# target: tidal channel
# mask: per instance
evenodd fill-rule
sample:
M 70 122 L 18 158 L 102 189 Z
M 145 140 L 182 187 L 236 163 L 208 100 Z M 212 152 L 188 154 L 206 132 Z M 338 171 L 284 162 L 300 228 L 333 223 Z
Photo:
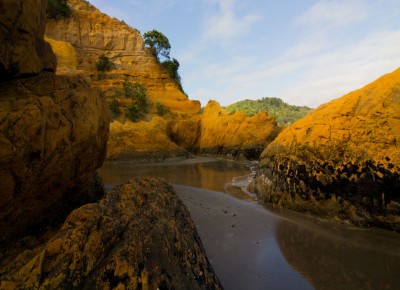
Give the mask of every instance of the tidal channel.
M 255 164 L 207 158 L 186 159 L 188 160 L 146 164 L 124 163 L 105 163 L 98 172 L 107 189 L 136 177 L 152 176 L 165 179 L 172 183 L 178 194 L 188 208 L 200 236 L 208 257 L 225 290 L 280 289 L 400 289 L 400 234 L 378 229 L 363 229 L 333 221 L 329 221 L 281 209 L 274 209 L 258 203 L 254 195 L 246 191 L 246 187 L 253 175 L 252 170 Z

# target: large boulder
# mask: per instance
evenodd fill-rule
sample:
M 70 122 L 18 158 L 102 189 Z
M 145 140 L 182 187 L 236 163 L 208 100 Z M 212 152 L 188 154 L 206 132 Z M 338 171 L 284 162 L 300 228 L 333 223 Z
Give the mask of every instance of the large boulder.
M 154 116 L 151 121 L 129 122 L 122 123 L 118 121 L 115 121 L 110 124 L 110 131 L 113 133 L 109 136 L 107 155 L 107 160 L 133 160 L 146 162 L 153 161 L 162 161 L 167 158 L 172 157 L 187 157 L 188 153 L 185 149 L 179 146 L 171 140 L 168 134 L 169 122 L 158 116 Z
M 40 229 L 41 225 L 58 223 L 72 209 L 97 197 L 93 189 L 95 170 L 101 166 L 106 154 L 106 146 L 109 128 L 109 109 L 99 90 L 90 86 L 90 81 L 78 76 L 73 77 L 57 76 L 51 73 L 42 73 L 37 76 L 0 83 L 0 185 L 1 189 L 0 210 L 0 220 L 1 244 L 8 241 L 14 236 L 24 233 L 29 230 Z
M 19 0 L 0 0 L 0 78 L 10 78 L 22 75 L 36 74 L 43 70 L 55 71 L 56 67 L 56 59 L 49 44 L 44 41 L 43 37 L 45 32 L 46 22 L 46 15 L 47 1 L 43 0 L 33 0 L 29 1 Z
M 400 89 L 400 68 L 361 89 L 355 91 L 321 106 L 307 116 L 283 131 L 262 153 L 262 168 L 258 171 L 253 188 L 267 202 L 298 210 L 346 220 L 359 224 L 380 226 L 400 230 Z
M 152 179 L 141 179 L 137 178 L 108 192 L 100 202 L 88 204 L 72 212 L 56 235 L 49 239 L 44 234 L 40 239 L 27 238 L 6 250 L 0 268 L 0 289 L 218 289 L 222 288 L 211 267 L 188 211 L 171 186 L 165 182 Z

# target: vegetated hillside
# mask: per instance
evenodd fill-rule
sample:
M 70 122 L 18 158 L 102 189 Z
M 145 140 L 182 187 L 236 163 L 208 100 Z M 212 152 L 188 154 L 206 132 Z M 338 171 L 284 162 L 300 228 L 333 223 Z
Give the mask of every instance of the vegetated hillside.
M 279 126 L 286 126 L 302 118 L 312 109 L 308 107 L 304 106 L 300 106 L 290 105 L 286 103 L 279 98 L 271 97 L 265 97 L 258 100 L 248 100 L 248 99 L 234 103 L 226 107 L 227 110 L 232 113 L 239 111 L 250 116 L 256 115 L 261 112 L 266 112 L 270 115 L 275 117 L 276 121 Z

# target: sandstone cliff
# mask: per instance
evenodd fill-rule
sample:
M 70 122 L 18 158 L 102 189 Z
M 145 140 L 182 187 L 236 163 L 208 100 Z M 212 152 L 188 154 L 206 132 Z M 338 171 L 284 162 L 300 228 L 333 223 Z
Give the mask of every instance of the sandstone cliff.
M 58 73 L 76 73 L 76 71 L 89 75 L 92 79 L 93 85 L 102 89 L 109 102 L 115 101 L 122 110 L 121 116 L 111 123 L 107 159 L 114 160 L 128 159 L 157 160 L 175 156 L 188 156 L 189 152 L 213 154 L 236 158 L 242 157 L 257 158 L 262 150 L 277 134 L 278 129 L 273 118 L 264 114 L 249 118 L 239 113 L 230 115 L 214 102 L 210 103 L 202 116 L 197 115 L 200 109 L 200 102 L 188 99 L 153 56 L 144 46 L 143 40 L 139 32 L 123 23 L 102 13 L 85 1 L 77 0 L 68 0 L 73 12 L 71 18 L 51 20 L 47 21 L 46 36 L 57 56 L 58 62 Z M 124 97 L 123 86 L 124 81 L 143 84 L 147 91 L 150 114 L 142 122 L 133 123 L 123 116 L 126 107 L 132 103 L 131 99 Z M 94 65 L 104 53 L 113 63 L 113 69 L 106 73 L 104 78 L 99 78 Z M 157 102 L 169 108 L 172 114 L 166 118 L 162 119 L 155 115 Z
M 102 13 L 86 1 L 78 0 L 69 0 L 68 2 L 73 12 L 71 18 L 65 19 L 48 19 L 46 30 L 46 36 L 50 41 L 59 61 L 69 64 L 76 63 L 76 69 L 92 76 L 93 84 L 104 91 L 106 97 L 119 99 L 123 98 L 120 92 L 124 80 L 140 83 L 146 87 L 150 105 L 153 110 L 158 101 L 177 113 L 196 114 L 200 109 L 200 102 L 189 100 L 151 54 L 144 46 L 143 39 L 138 31 L 130 27 L 123 22 Z M 107 73 L 104 79 L 98 79 L 95 65 L 99 58 L 103 54 L 113 62 L 113 69 Z M 59 70 L 66 71 L 75 69 L 70 66 L 59 66 Z M 73 45 L 74 53 L 66 53 L 67 44 Z
M 218 289 L 222 288 L 209 263 L 189 213 L 174 191 L 171 185 L 152 179 L 136 179 L 111 191 L 98 203 L 88 204 L 72 212 L 56 235 L 49 239 L 45 237 L 25 239 L 25 243 L 19 243 L 11 246 L 6 252 L 0 268 L 0 289 Z M 20 252 L 24 254 L 15 255 Z
M 268 202 L 302 211 L 307 211 L 343 219 L 362 224 L 373 224 L 400 230 L 400 152 L 399 148 L 400 132 L 400 68 L 359 90 L 355 91 L 321 106 L 304 118 L 283 131 L 262 153 L 262 169 L 257 173 L 255 190 Z
M 1 79 L 30 74 L 38 73 L 43 70 L 49 70 L 54 71 L 56 67 L 56 60 L 49 44 L 43 40 L 43 35 L 45 30 L 46 12 L 47 2 L 40 0 L 34 0 L 30 1 L 18 0 L 11 1 L 7 0 L 0 0 L 0 77 Z

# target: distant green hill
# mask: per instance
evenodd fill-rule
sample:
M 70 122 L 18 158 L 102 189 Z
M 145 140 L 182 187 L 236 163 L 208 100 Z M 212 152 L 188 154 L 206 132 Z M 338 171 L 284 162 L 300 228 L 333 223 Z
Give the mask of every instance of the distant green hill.
M 274 116 L 279 126 L 286 126 L 302 118 L 312 109 L 308 107 L 304 106 L 300 106 L 290 105 L 284 102 L 278 98 L 270 98 L 266 97 L 259 100 L 245 100 L 237 102 L 226 107 L 227 110 L 232 113 L 238 111 L 242 112 L 247 115 L 252 116 L 257 114 L 261 112 L 267 112 L 269 115 Z

